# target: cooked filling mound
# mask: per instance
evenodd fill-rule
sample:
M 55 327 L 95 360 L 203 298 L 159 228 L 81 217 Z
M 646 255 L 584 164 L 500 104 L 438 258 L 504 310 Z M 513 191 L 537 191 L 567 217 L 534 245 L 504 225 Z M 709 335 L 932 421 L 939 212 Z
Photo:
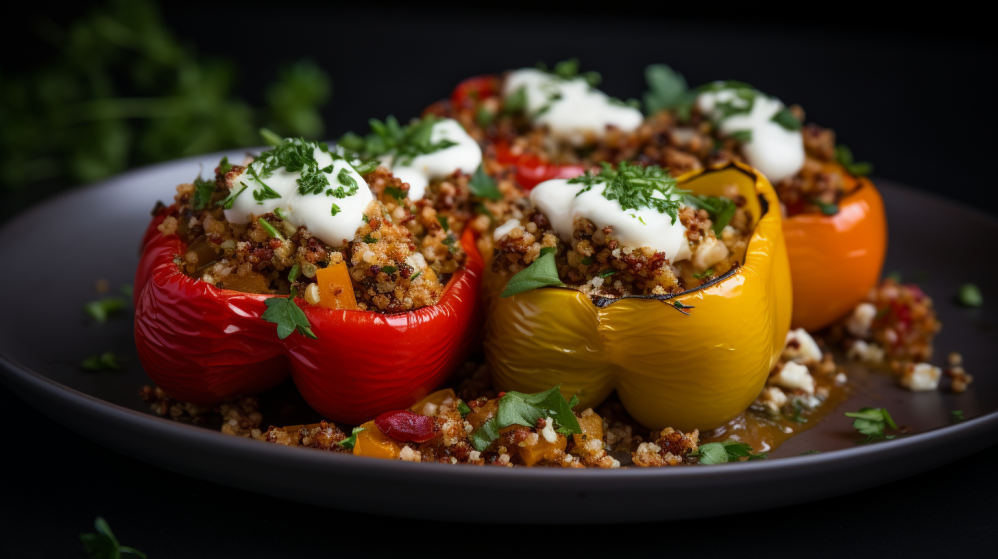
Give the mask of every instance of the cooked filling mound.
M 246 224 L 236 224 L 226 220 L 221 202 L 230 195 L 234 178 L 245 170 L 244 165 L 217 169 L 214 182 L 201 181 L 177 186 L 174 206 L 159 229 L 165 235 L 178 234 L 187 247 L 186 252 L 177 256 L 177 265 L 187 275 L 221 288 L 251 293 L 288 294 L 294 287 L 309 303 L 320 304 L 321 296 L 315 278 L 320 269 L 344 265 L 350 281 L 343 289 L 352 288 L 357 309 L 386 312 L 407 311 L 438 303 L 450 275 L 463 266 L 466 256 L 459 240 L 464 224 L 458 212 L 451 212 L 451 217 L 442 223 L 432 205 L 433 197 L 413 203 L 407 196 L 408 186 L 381 166 L 362 176 L 375 196 L 363 212 L 364 224 L 340 248 L 324 243 L 303 226 L 296 226 L 273 211 L 251 216 Z M 468 178 L 451 176 L 430 185 L 435 198 L 447 199 L 445 193 Z
M 748 163 L 762 170 L 773 182 L 786 215 L 821 212 L 830 215 L 837 213 L 840 199 L 856 187 L 855 175 L 869 173 L 869 164 L 854 163 L 848 147 L 836 145 L 835 131 L 811 123 L 805 124 L 805 112 L 799 105 L 784 107 L 779 101 L 738 82 L 719 82 L 691 90 L 665 106 L 645 103 L 650 115 L 633 130 L 624 130 L 609 122 L 603 130 L 592 130 L 582 136 L 582 141 L 568 142 L 537 117 L 532 117 L 519 96 L 506 93 L 508 81 L 522 70 L 494 79 L 484 95 L 472 95 L 437 103 L 430 108 L 431 112 L 457 120 L 477 139 L 498 145 L 510 157 L 529 156 L 542 163 L 593 165 L 604 161 L 615 165 L 625 161 L 665 167 L 678 174 L 732 161 Z M 757 127 L 776 121 L 792 138 L 777 139 L 778 146 L 772 147 L 773 134 L 763 135 L 761 130 L 750 130 L 753 124 Z M 794 153 L 791 173 L 780 172 L 788 141 Z M 720 101 L 708 109 L 702 101 L 705 93 L 720 95 Z M 759 112 L 767 103 L 775 113 L 771 117 L 751 114 L 754 105 Z M 726 125 L 733 117 L 748 121 L 754 116 L 755 122 Z M 765 149 L 768 140 L 770 161 L 766 161 Z M 653 83 L 649 96 L 657 94 Z

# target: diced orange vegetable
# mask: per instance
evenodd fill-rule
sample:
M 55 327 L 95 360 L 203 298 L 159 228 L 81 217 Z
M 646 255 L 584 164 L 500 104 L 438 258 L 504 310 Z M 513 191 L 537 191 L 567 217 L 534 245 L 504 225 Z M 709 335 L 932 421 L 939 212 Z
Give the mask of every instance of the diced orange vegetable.
M 319 306 L 327 308 L 341 310 L 357 310 L 357 305 L 351 279 L 346 263 L 342 261 L 334 265 L 316 270 L 316 282 L 320 291 Z
M 424 410 L 427 404 L 432 404 L 438 408 L 443 402 L 449 398 L 456 401 L 457 397 L 453 389 L 448 388 L 431 393 L 419 401 L 410 408 L 411 411 L 425 415 Z
M 536 444 L 528 445 L 520 448 L 518 453 L 526 466 L 531 467 L 538 462 L 544 459 L 554 459 L 558 457 L 559 451 L 564 451 L 567 446 L 567 438 L 561 434 L 557 434 L 557 438 L 555 442 L 550 442 L 542 436 L 539 432 Z
M 380 431 L 372 420 L 361 425 L 364 430 L 357 434 L 357 440 L 353 449 L 353 454 L 359 456 L 363 456 L 386 459 L 397 459 L 401 449 L 399 444 L 386 436 Z
M 596 414 L 586 416 L 578 417 L 578 421 L 583 432 L 582 434 L 573 434 L 573 438 L 576 445 L 582 446 L 591 439 L 602 440 L 603 436 L 603 431 L 602 418 Z

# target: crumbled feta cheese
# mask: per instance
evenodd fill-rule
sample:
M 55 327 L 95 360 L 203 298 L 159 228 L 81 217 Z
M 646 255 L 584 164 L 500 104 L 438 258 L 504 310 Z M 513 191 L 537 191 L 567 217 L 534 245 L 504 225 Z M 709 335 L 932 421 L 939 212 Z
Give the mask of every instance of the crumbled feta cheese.
M 604 278 L 600 277 L 596 276 L 598 277 L 594 277 L 591 281 L 593 288 L 598 289 L 602 286 L 604 282 Z
M 435 417 L 437 413 L 438 407 L 435 403 L 427 402 L 424 406 L 421 413 L 426 416 Z
M 405 445 L 400 451 L 399 458 L 404 461 L 417 462 L 421 462 L 421 453 L 413 450 L 413 449 Z
M 798 389 L 803 390 L 810 395 L 814 394 L 815 387 L 814 380 L 807 367 L 791 361 L 784 364 L 781 370 L 777 374 L 770 377 L 770 382 L 778 386 L 792 390 Z
M 900 381 L 901 385 L 912 391 L 931 391 L 937 389 L 941 373 L 941 369 L 930 364 L 926 363 L 918 363 L 903 373 Z
M 803 364 L 811 362 L 821 362 L 823 355 L 818 345 L 810 334 L 802 328 L 798 328 L 787 333 L 786 344 L 783 353 L 784 358 Z
M 510 461 L 510 455 L 504 453 L 499 456 L 497 462 L 504 465 L 509 463 Z
M 859 304 L 847 320 L 846 327 L 850 334 L 858 338 L 869 338 L 871 334 L 871 327 L 877 313 L 876 307 L 872 303 L 865 302 Z
M 471 434 L 474 430 L 474 428 L 470 422 L 466 421 L 464 421 L 464 429 L 466 433 Z
M 451 457 L 450 460 L 452 464 L 457 464 L 458 462 L 457 458 L 455 457 Z
M 871 364 L 878 364 L 883 362 L 885 355 L 883 348 L 872 342 L 868 343 L 862 340 L 856 340 L 847 352 L 847 357 L 854 360 L 858 360 L 864 363 Z
M 843 385 L 847 383 L 847 376 L 843 373 L 840 372 L 835 376 L 834 381 L 836 384 Z
M 758 403 L 764 406 L 771 411 L 778 414 L 783 406 L 788 402 L 788 398 L 784 392 L 779 388 L 774 386 L 767 386 L 762 391 L 757 399 Z
M 729 252 L 726 246 L 715 238 L 709 236 L 702 239 L 693 258 L 693 264 L 696 269 L 702 271 L 707 269 L 728 257 Z
M 610 467 L 611 469 L 615 469 L 620 468 L 621 464 L 620 463 L 617 459 L 613 459 L 613 460 Z
M 551 443 L 555 443 L 557 440 L 557 434 L 554 428 L 554 421 L 551 417 L 547 417 L 544 428 L 542 429 L 541 434 L 547 442 Z
M 468 458 L 470 462 L 475 462 L 479 460 L 480 460 L 481 456 L 480 457 L 480 452 L 476 450 L 472 450 L 474 451 L 469 452 Z
M 496 228 L 493 235 L 495 241 L 497 241 L 514 229 L 520 227 L 522 223 L 517 219 L 513 218 L 508 220 L 502 225 Z

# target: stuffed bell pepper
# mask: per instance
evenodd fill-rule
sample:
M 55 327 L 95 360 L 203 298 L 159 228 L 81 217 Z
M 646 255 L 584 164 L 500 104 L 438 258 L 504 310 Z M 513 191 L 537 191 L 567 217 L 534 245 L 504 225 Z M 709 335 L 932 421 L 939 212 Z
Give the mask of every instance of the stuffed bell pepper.
M 487 313 L 484 346 L 496 389 L 532 393 L 559 383 L 565 398 L 577 397 L 581 408 L 595 406 L 615 390 L 632 418 L 651 428 L 712 429 L 744 411 L 758 395 L 783 348 L 791 318 L 790 275 L 777 197 L 768 181 L 754 169 L 737 162 L 689 173 L 677 179 L 660 167 L 622 164 L 570 179 L 552 179 L 534 187 L 522 209 L 493 231 L 484 284 Z
M 179 185 L 173 205 L 158 207 L 144 239 L 135 285 L 135 334 L 140 359 L 152 379 L 168 394 L 181 401 L 206 404 L 271 388 L 290 374 L 306 401 L 325 417 L 357 425 L 387 410 L 407 407 L 435 389 L 465 358 L 476 342 L 481 318 L 479 298 L 482 264 L 471 229 L 451 211 L 448 192 L 466 185 L 482 161 L 480 148 L 455 121 L 426 119 L 404 127 L 394 126 L 391 145 L 381 142 L 380 159 L 361 160 L 339 148 L 297 139 L 275 139 L 273 148 L 237 165 L 223 158 L 213 179 Z M 404 182 L 392 169 L 409 174 Z
M 690 90 L 682 76 L 663 65 L 650 66 L 645 73 L 651 90 L 644 95 L 645 118 L 630 104 L 606 96 L 593 87 L 599 83 L 598 73 L 580 73 L 575 60 L 558 63 L 551 72 L 541 69 L 521 69 L 499 76 L 481 76 L 467 80 L 455 89 L 450 99 L 429 110 L 461 121 L 473 136 L 487 144 L 486 155 L 514 168 L 517 180 L 527 189 L 547 179 L 575 177 L 596 163 L 629 161 L 645 165 L 660 165 L 680 174 L 731 161 L 746 162 L 763 173 L 773 185 L 779 198 L 791 268 L 795 303 L 793 311 L 793 326 L 814 330 L 825 327 L 857 305 L 879 279 L 886 248 L 887 232 L 882 200 L 874 185 L 863 176 L 870 172 L 870 164 L 854 162 L 849 148 L 836 144 L 834 131 L 811 124 L 804 125 L 804 111 L 798 106 L 786 107 L 782 102 L 738 81 L 715 82 Z

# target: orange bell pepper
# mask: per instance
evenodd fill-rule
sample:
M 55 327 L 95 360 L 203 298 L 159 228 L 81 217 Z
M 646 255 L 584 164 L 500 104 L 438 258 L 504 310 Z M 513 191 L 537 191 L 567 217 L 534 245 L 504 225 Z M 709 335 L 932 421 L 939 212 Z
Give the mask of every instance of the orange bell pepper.
M 382 433 L 373 420 L 359 426 L 364 429 L 357 434 L 357 439 L 352 451 L 354 455 L 385 459 L 395 459 L 399 456 L 401 449 L 400 445 Z
M 783 230 L 790 263 L 794 303 L 791 327 L 813 331 L 823 328 L 847 313 L 865 298 L 866 294 L 879 280 L 887 245 L 887 226 L 882 198 L 872 182 L 864 177 L 852 178 L 836 163 L 828 163 L 829 170 L 834 170 L 846 176 L 846 193 L 840 201 L 838 213 L 830 216 L 818 213 L 802 213 L 783 219 Z
M 320 292 L 319 306 L 336 310 L 358 310 L 352 283 L 345 260 L 338 263 L 338 264 L 318 269 L 316 273 L 316 281 Z

